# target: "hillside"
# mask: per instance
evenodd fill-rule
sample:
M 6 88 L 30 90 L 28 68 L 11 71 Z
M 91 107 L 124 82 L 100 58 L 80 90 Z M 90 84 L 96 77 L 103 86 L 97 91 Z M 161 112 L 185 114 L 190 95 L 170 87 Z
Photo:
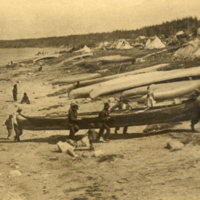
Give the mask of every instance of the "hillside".
M 162 24 L 149 26 L 134 30 L 117 30 L 112 32 L 106 33 L 94 33 L 82 35 L 74 35 L 58 37 L 54 37 L 34 39 L 7 40 L 0 40 L 0 48 L 13 48 L 36 47 L 61 47 L 61 46 L 65 47 L 72 46 L 70 47 L 78 46 L 82 46 L 85 44 L 90 47 L 94 47 L 95 46 L 102 41 L 111 41 L 122 38 L 126 39 L 130 39 L 134 40 L 141 35 L 147 36 L 162 35 L 167 38 L 172 36 L 178 32 L 178 31 L 183 30 L 188 33 L 195 33 L 200 24 L 200 21 L 195 17 L 186 17 L 188 18 L 178 19 L 168 22 L 163 22 Z

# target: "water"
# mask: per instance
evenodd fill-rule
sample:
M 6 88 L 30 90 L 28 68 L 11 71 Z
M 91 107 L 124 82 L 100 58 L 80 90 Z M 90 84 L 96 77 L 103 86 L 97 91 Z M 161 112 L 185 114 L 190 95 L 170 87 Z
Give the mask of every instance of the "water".
M 55 54 L 55 53 L 60 51 L 62 49 L 60 48 L 0 48 L 0 66 L 6 65 L 11 63 L 12 60 L 13 62 L 13 63 L 21 61 L 25 59 L 34 58 L 38 52 L 46 52 L 46 56 L 48 52 L 48 55 Z

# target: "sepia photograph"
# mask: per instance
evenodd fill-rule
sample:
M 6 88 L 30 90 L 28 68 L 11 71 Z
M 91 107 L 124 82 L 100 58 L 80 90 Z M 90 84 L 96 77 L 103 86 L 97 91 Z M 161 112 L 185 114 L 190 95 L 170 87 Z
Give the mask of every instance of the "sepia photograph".
M 200 0 L 92 0 L 1 0 L 0 13 L 0 148 L 0 200 L 200 200 L 200 193 L 200 79 Z

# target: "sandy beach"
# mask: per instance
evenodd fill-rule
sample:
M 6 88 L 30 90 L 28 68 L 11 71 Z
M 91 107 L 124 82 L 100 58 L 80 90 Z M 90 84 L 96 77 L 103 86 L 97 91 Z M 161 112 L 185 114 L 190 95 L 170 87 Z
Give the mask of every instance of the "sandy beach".
M 57 142 L 68 140 L 69 131 L 24 131 L 21 137 L 21 142 L 13 142 L 14 132 L 11 138 L 7 140 L 7 131 L 4 123 L 10 114 L 15 114 L 18 107 L 21 107 L 24 115 L 35 116 L 51 114 L 67 114 L 71 101 L 66 94 L 48 97 L 47 95 L 60 90 L 66 86 L 52 86 L 49 81 L 64 76 L 63 72 L 67 69 L 54 65 L 48 65 L 48 61 L 43 67 L 41 72 L 38 71 L 39 65 L 31 63 L 20 65 L 16 67 L 5 67 L 0 69 L 0 104 L 1 108 L 0 119 L 1 130 L 0 135 L 0 153 L 1 157 L 0 166 L 0 199 L 5 200 L 29 200 L 38 199 L 51 200 L 78 199 L 80 200 L 105 199 L 156 200 L 167 200 L 178 199 L 182 200 L 195 199 L 199 199 L 200 192 L 199 191 L 200 183 L 199 173 L 200 149 L 199 145 L 200 139 L 199 135 L 200 125 L 195 125 L 197 132 L 193 133 L 190 132 L 190 123 L 186 122 L 179 124 L 169 130 L 159 131 L 146 135 L 142 132 L 146 126 L 129 127 L 128 134 L 122 135 L 122 127 L 117 135 L 114 134 L 114 129 L 111 129 L 111 139 L 109 143 L 94 143 L 95 150 L 103 150 L 103 157 L 92 157 L 93 152 L 89 151 L 80 151 L 76 153 L 80 156 L 75 159 L 68 155 L 58 151 Z M 92 111 L 100 111 L 103 107 L 103 99 L 96 101 L 88 100 L 87 104 L 79 100 L 80 107 L 79 112 Z M 173 139 L 180 141 L 185 146 L 179 151 L 171 151 L 167 148 L 167 142 Z M 18 101 L 14 102 L 12 96 L 12 88 L 16 82 L 18 86 Z M 31 105 L 19 104 L 24 92 L 27 92 Z M 80 130 L 77 135 L 81 135 L 85 134 L 86 130 Z M 76 69 L 74 71 L 65 73 L 66 77 L 72 75 Z

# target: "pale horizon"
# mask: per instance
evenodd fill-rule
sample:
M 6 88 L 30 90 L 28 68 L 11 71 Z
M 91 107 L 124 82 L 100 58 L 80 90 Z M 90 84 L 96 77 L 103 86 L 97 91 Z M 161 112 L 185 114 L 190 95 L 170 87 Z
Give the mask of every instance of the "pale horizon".
M 1 27 L 0 32 L 0 40 L 34 39 L 38 38 L 57 37 L 95 33 L 112 32 L 118 30 L 135 30 L 146 26 L 150 26 L 160 24 L 164 22 L 170 21 L 187 17 L 195 17 L 200 18 L 199 7 L 200 9 L 200 1 L 194 0 L 189 1 L 181 0 L 139 0 L 141 1 L 133 0 L 53 0 L 34 0 L 36 1 L 18 0 L 14 1 L 10 0 L 2 0 L 0 10 L 0 23 Z

